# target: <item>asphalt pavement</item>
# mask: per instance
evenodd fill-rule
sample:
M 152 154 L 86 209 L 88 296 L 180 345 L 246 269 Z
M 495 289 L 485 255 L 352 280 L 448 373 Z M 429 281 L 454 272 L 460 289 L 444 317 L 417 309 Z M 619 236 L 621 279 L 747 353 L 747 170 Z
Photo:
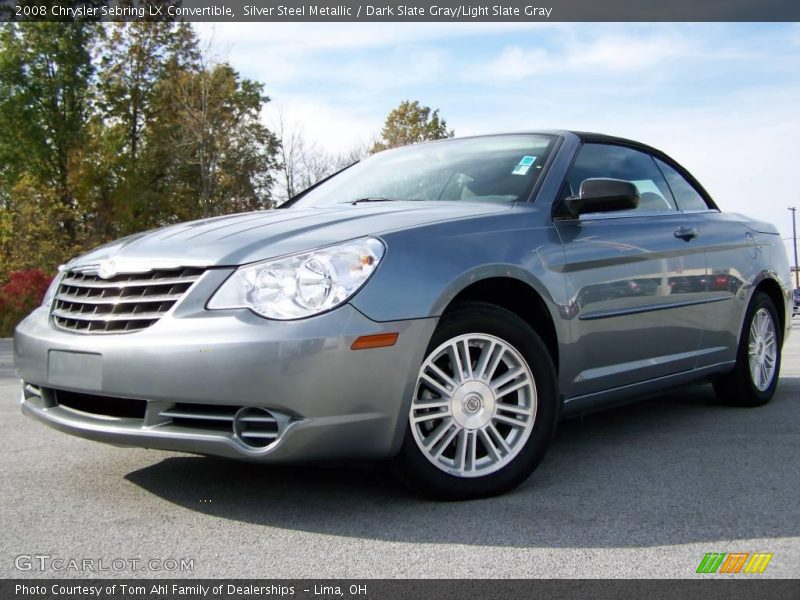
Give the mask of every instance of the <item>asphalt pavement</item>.
M 504 497 L 460 503 L 439 503 L 418 498 L 396 483 L 383 465 L 335 465 L 274 468 L 151 450 L 117 448 L 64 435 L 23 416 L 18 407 L 19 384 L 14 376 L 10 340 L 0 340 L 0 577 L 85 577 L 93 573 L 72 570 L 68 559 L 93 560 L 96 576 L 157 576 L 297 578 L 472 577 L 697 577 L 696 568 L 706 552 L 773 552 L 773 557 L 763 577 L 800 577 L 800 319 L 794 318 L 795 330 L 785 347 L 779 390 L 769 406 L 753 409 L 733 409 L 717 402 L 709 385 L 691 387 L 563 424 L 546 459 L 525 485 Z M 52 559 L 67 559 L 42 571 L 39 565 Z M 171 570 L 182 561 L 191 571 Z

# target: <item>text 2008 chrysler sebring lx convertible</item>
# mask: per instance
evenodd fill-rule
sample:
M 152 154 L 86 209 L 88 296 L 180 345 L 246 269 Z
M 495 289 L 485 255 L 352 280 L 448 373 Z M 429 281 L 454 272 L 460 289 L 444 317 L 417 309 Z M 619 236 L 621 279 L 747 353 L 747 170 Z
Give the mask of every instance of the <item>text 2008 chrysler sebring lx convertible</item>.
M 22 411 L 65 432 L 104 442 L 272 462 L 348 458 L 391 458 L 402 475 L 426 493 L 461 499 L 503 492 L 522 482 L 542 459 L 559 418 L 692 381 L 711 379 L 724 402 L 749 406 L 768 402 L 777 386 L 782 344 L 791 324 L 790 270 L 782 241 L 773 226 L 720 211 L 698 182 L 668 156 L 642 144 L 603 135 L 556 131 L 487 136 L 444 141 L 381 152 L 316 185 L 277 210 L 227 216 L 171 226 L 126 238 L 74 259 L 62 269 L 41 306 L 19 325 L 15 339 L 15 362 L 23 382 Z

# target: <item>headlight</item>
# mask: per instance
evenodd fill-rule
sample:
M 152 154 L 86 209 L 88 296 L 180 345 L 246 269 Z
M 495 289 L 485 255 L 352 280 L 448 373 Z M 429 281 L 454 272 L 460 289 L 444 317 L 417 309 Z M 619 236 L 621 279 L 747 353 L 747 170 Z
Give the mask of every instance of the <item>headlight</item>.
M 58 289 L 61 280 L 63 275 L 64 266 L 63 265 L 58 268 L 58 271 L 53 279 L 50 284 L 46 291 L 42 301 L 42 306 L 46 307 L 50 306 Z
M 284 320 L 303 318 L 329 310 L 347 301 L 367 280 L 376 268 L 384 254 L 385 248 L 382 242 L 376 238 L 368 237 L 303 253 L 244 266 L 236 270 L 222 285 L 208 303 L 208 309 L 248 308 L 266 318 Z

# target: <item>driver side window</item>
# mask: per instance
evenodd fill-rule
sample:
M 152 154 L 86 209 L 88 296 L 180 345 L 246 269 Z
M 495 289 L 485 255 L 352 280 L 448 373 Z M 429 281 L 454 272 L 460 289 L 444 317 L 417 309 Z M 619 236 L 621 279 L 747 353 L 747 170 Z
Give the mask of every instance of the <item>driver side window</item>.
M 699 192 L 681 175 L 673 168 L 669 165 L 658 159 L 656 159 L 657 164 L 666 177 L 671 190 L 675 197 L 679 209 L 683 211 L 700 211 L 707 210 L 709 207 Z
M 649 154 L 623 146 L 589 143 L 582 146 L 575 162 L 567 175 L 567 182 L 572 194 L 577 194 L 583 181 L 590 178 L 610 178 L 628 181 L 635 185 L 640 195 L 640 202 L 638 208 L 620 213 L 625 214 L 640 212 L 663 211 L 676 211 L 675 202 L 664 177 Z

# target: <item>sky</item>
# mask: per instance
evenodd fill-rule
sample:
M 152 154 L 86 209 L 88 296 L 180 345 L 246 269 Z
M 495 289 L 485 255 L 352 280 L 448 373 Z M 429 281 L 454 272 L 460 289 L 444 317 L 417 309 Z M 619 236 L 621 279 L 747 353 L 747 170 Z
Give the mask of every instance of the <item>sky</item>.
M 217 58 L 229 61 L 246 77 L 262 82 L 271 100 L 264 112 L 265 122 L 273 124 L 279 111 L 319 146 L 334 153 L 374 138 L 389 111 L 407 98 L 438 109 L 457 136 L 534 129 L 576 129 L 630 137 L 661 149 L 694 173 L 724 211 L 739 212 L 774 223 L 786 239 L 791 235 L 791 214 L 786 207 L 800 205 L 800 23 L 743 24 L 431 23 L 230 23 L 194 25 Z

